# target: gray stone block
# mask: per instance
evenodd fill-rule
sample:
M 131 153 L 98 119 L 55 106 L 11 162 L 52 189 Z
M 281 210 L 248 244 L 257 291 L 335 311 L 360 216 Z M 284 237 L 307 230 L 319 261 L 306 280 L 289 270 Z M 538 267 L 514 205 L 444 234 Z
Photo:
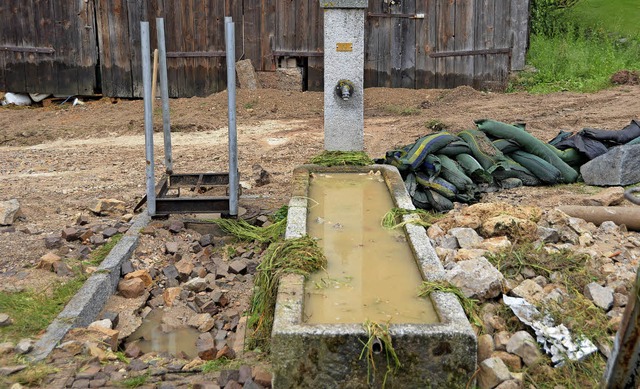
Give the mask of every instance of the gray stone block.
M 333 3 L 335 9 L 327 8 L 324 13 L 324 83 L 325 87 L 324 100 L 324 144 L 326 150 L 335 151 L 362 151 L 364 146 L 364 127 L 363 108 L 364 96 L 363 79 L 364 57 L 364 9 L 352 9 L 364 1 L 344 1 L 325 1 L 324 4 Z M 351 82 L 354 88 L 352 96 L 346 101 L 336 94 L 335 89 L 340 80 L 347 80 Z M 338 48 L 345 46 L 349 48 Z
M 634 184 L 640 182 L 640 145 L 624 145 L 612 149 L 608 152 L 588 162 L 581 167 L 580 171 L 586 184 L 600 186 L 624 186 Z

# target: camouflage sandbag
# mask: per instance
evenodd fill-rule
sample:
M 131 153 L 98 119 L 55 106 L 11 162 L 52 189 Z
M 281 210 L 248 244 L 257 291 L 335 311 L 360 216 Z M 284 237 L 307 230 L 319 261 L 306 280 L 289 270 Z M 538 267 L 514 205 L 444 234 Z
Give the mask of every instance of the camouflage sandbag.
M 579 167 L 584 163 L 588 162 L 588 158 L 582 154 L 577 150 L 573 148 L 569 148 L 562 150 L 558 149 L 552 145 L 547 143 L 546 146 L 565 162 L 574 168 Z
M 546 144 L 525 131 L 524 132 L 522 127 L 518 127 L 504 123 L 485 119 L 474 121 L 480 130 L 496 138 L 505 139 L 512 139 L 522 146 L 523 150 L 535 155 L 550 163 L 554 166 L 561 172 L 564 182 L 569 183 L 575 182 L 578 177 L 578 173 L 546 146 Z
M 467 176 L 471 178 L 475 183 L 493 183 L 493 178 L 490 174 L 485 171 L 475 158 L 468 154 L 460 154 L 456 156 L 456 160 Z
M 471 151 L 468 145 L 465 141 L 461 139 L 457 139 L 438 151 L 438 154 L 442 154 L 454 158 L 458 155 L 464 153 L 468 154 L 472 152 Z
M 440 174 L 442 165 L 440 160 L 437 156 L 433 154 L 429 154 L 425 159 L 423 163 L 420 168 L 420 171 L 427 174 L 430 177 L 436 177 Z
M 437 155 L 441 163 L 441 171 L 440 176 L 455 186 L 458 192 L 465 192 L 471 189 L 475 186 L 472 180 L 463 172 L 455 161 L 445 155 L 441 155 Z
M 414 173 L 409 173 L 405 179 L 404 181 L 406 190 L 411 197 L 413 197 L 417 189 L 417 185 L 416 177 Z
M 562 182 L 562 175 L 557 168 L 541 158 L 529 153 L 522 151 L 517 151 L 510 154 L 509 157 L 526 168 L 538 178 L 542 182 L 546 184 L 553 185 Z
M 425 193 L 427 197 L 432 208 L 440 212 L 446 212 L 452 210 L 454 206 L 452 201 L 448 199 L 436 191 L 432 190 L 426 190 Z
M 541 181 L 530 171 L 526 168 L 513 160 L 505 156 L 503 161 L 498 164 L 491 174 L 492 174 L 496 181 L 503 181 L 509 178 L 516 178 L 522 181 L 523 185 L 530 186 L 536 186 L 541 185 Z
M 457 137 L 447 132 L 441 132 L 422 137 L 408 150 L 407 155 L 401 158 L 400 160 L 403 164 L 408 165 L 410 169 L 415 170 L 421 166 L 427 156 L 435 153 L 439 150 L 457 139 Z
M 489 173 L 493 172 L 499 164 L 505 160 L 504 154 L 493 145 L 493 144 L 483 132 L 476 130 L 465 130 L 458 134 L 469 146 L 471 150 L 471 153 L 478 163 L 479 162 L 483 169 Z
M 425 174 L 421 172 L 416 172 L 416 178 L 417 182 L 426 190 L 432 190 L 451 200 L 455 199 L 457 193 L 457 189 L 454 185 L 443 179 L 438 177 L 434 178 L 429 177 Z
M 413 205 L 417 208 L 428 210 L 432 209 L 431 201 L 429 196 L 427 195 L 423 189 L 418 188 L 412 197 L 412 201 Z
M 492 142 L 496 148 L 500 150 L 503 154 L 509 154 L 511 153 L 522 149 L 520 145 L 515 141 L 510 139 L 497 139 Z

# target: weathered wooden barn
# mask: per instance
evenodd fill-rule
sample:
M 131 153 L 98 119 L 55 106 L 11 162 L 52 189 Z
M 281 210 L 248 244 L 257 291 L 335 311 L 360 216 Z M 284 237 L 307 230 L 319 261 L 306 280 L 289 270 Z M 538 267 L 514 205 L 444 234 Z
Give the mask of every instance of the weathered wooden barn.
M 323 68 L 323 12 L 317 0 L 3 0 L 0 4 L 0 91 L 31 92 L 79 95 L 101 94 L 116 97 L 140 97 L 142 93 L 140 34 L 140 21 L 149 21 L 155 39 L 155 17 L 165 17 L 170 93 L 172 97 L 203 96 L 226 88 L 224 16 L 232 16 L 236 24 L 236 59 L 250 59 L 257 71 L 275 71 L 283 59 L 293 59 L 304 71 L 305 88 L 321 91 Z M 509 71 L 523 69 L 528 36 L 528 0 L 369 0 L 366 22 L 365 86 L 370 87 L 449 88 L 461 85 L 471 85 L 477 88 L 499 88 L 505 86 Z

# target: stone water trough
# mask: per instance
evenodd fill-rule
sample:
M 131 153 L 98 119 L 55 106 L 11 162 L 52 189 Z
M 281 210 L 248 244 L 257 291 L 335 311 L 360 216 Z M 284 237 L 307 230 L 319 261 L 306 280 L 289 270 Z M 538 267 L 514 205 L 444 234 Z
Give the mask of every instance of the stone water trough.
M 303 277 L 298 275 L 289 275 L 281 279 L 277 299 L 271 345 L 275 388 L 353 388 L 382 387 L 388 363 L 383 350 L 374 356 L 376 368 L 374 372 L 365 357 L 361 357 L 364 343 L 369 339 L 362 323 L 334 324 L 308 324 L 305 320 L 305 283 Z M 477 340 L 473 330 L 457 298 L 449 293 L 436 292 L 430 295 L 437 318 L 435 323 L 391 323 L 389 329 L 393 346 L 402 366 L 386 377 L 385 388 L 455 388 L 473 386 L 473 375 L 476 369 Z M 312 175 L 330 173 L 364 173 L 375 174 L 383 178 L 393 200 L 395 207 L 413 210 L 413 206 L 400 175 L 395 167 L 383 165 L 329 168 L 305 164 L 294 171 L 294 190 L 289 206 L 287 233 L 289 239 L 307 235 L 309 206 L 313 204 L 309 197 L 309 189 Z M 404 235 L 414 257 L 415 269 L 423 280 L 430 281 L 443 280 L 445 272 L 423 228 L 414 224 L 405 224 Z

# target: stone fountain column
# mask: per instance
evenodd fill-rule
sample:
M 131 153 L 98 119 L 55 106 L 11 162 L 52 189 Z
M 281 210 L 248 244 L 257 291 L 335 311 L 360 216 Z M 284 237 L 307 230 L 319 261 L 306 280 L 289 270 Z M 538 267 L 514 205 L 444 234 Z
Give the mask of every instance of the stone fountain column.
M 364 32 L 365 10 L 368 5 L 368 0 L 321 0 L 320 5 L 324 11 L 324 148 L 330 151 L 362 151 L 364 146 L 363 92 L 364 58 Z

